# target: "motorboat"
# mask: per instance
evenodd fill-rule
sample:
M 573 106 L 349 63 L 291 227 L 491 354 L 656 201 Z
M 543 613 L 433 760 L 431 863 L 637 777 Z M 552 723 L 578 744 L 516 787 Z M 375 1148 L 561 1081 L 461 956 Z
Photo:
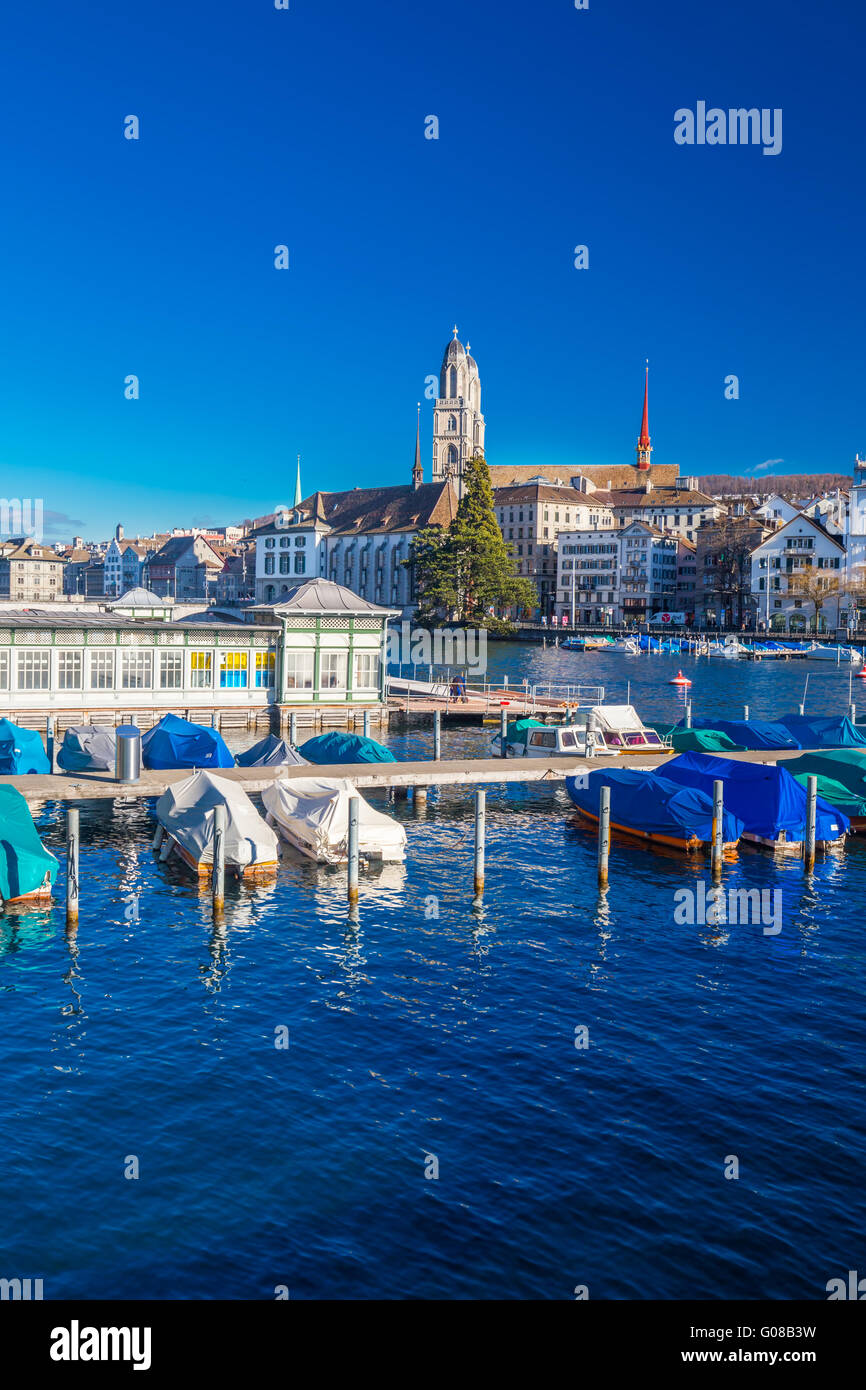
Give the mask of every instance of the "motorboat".
M 805 790 L 782 765 L 758 764 L 699 753 L 684 753 L 666 764 L 662 770 L 666 779 L 683 787 L 701 791 L 712 799 L 714 781 L 723 781 L 723 807 L 731 810 L 741 822 L 743 839 L 785 855 L 801 855 L 806 834 L 807 798 Z M 815 832 L 816 846 L 829 850 L 842 844 L 850 826 L 846 815 L 819 796 L 817 800 Z
M 42 844 L 26 800 L 15 787 L 4 783 L 0 788 L 0 898 L 5 906 L 22 903 L 50 901 L 52 888 L 58 869 L 58 860 Z
M 32 730 L 21 728 L 4 717 L 0 722 L 0 774 L 43 774 L 51 772 L 51 766 L 39 733 Z
M 572 756 L 582 758 L 597 756 L 617 756 L 619 749 L 606 749 L 603 741 L 584 724 L 548 724 L 533 717 L 509 722 L 506 737 L 506 752 L 508 757 L 555 757 Z M 491 741 L 491 752 L 501 757 L 501 733 L 497 733 Z
M 664 741 L 655 729 L 645 726 L 632 705 L 603 704 L 576 711 L 573 716 L 575 729 L 586 727 L 588 735 L 593 733 L 595 740 L 595 755 L 621 754 L 627 755 L 666 751 Z
M 65 730 L 63 741 L 57 755 L 57 764 L 65 772 L 100 771 L 114 771 L 116 749 L 115 730 L 109 726 L 97 725 L 71 726 Z
M 388 862 L 403 861 L 406 848 L 406 832 L 397 821 L 370 806 L 348 778 L 281 778 L 274 781 L 261 795 L 268 814 L 268 824 L 306 856 L 320 863 L 339 864 L 347 862 L 350 799 L 357 796 L 359 803 L 359 854 L 365 858 Z
M 806 659 L 814 661 L 822 661 L 845 665 L 861 665 L 863 658 L 861 652 L 856 648 L 834 644 L 824 644 L 813 642 L 803 651 Z
M 235 760 L 221 736 L 215 728 L 193 723 L 173 714 L 167 714 L 160 719 L 157 724 L 143 735 L 141 740 L 142 758 L 145 767 L 158 770 L 185 768 L 201 769 L 234 767 Z
M 212 871 L 214 855 L 215 811 L 219 805 L 226 810 L 225 846 L 225 869 L 246 881 L 270 877 L 276 873 L 278 865 L 278 842 L 274 831 L 259 814 L 240 785 L 202 769 L 168 788 L 155 804 L 158 825 L 153 844 L 163 862 L 174 853 L 201 878 Z
M 566 790 L 581 816 L 593 822 L 598 822 L 601 788 L 610 787 L 610 828 L 643 841 L 688 852 L 704 851 L 711 847 L 713 835 L 713 800 L 711 794 L 672 782 L 661 772 L 634 769 L 606 768 L 566 779 Z M 729 809 L 724 810 L 722 829 L 723 851 L 730 852 L 735 848 L 742 830 L 742 823 Z
M 246 767 L 263 766 L 304 765 L 308 762 L 293 745 L 272 733 L 256 743 L 248 749 L 236 755 L 235 761 L 238 766 Z

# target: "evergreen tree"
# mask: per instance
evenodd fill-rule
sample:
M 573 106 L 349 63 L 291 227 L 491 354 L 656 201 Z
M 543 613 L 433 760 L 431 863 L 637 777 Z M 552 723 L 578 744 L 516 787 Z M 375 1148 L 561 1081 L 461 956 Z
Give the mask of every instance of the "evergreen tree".
M 416 585 L 420 596 L 419 617 L 423 620 L 442 615 L 468 625 L 494 627 L 499 626 L 490 609 L 515 606 L 536 607 L 537 593 L 531 582 L 517 574 L 511 546 L 505 542 L 496 520 L 489 469 L 483 457 L 475 456 L 465 467 L 463 480 L 464 490 L 454 519 L 448 528 L 425 528 L 413 541 L 411 562 L 415 565 Z

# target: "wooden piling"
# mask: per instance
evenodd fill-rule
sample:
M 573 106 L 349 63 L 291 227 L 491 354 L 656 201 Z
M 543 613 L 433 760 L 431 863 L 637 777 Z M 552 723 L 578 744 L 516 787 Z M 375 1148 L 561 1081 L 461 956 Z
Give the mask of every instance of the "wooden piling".
M 214 810 L 214 837 L 212 883 L 213 911 L 216 916 L 224 911 L 225 878 L 225 840 L 227 817 L 225 805 L 217 805 Z
M 712 874 L 715 879 L 720 878 L 722 867 L 724 803 L 723 794 L 723 781 L 717 778 L 713 785 L 712 855 Z
M 78 808 L 70 808 L 67 812 L 66 833 L 67 855 L 66 882 L 66 926 L 76 926 L 79 915 L 79 842 L 80 838 L 79 813 Z
M 360 799 L 357 795 L 349 798 L 348 853 L 348 901 L 350 908 L 358 904 L 359 892 L 359 811 Z
M 806 873 L 813 873 L 815 862 L 816 824 L 817 796 L 817 777 L 811 774 L 807 779 L 807 811 L 806 834 L 804 845 L 804 857 Z
M 474 847 L 474 892 L 476 899 L 483 895 L 485 879 L 485 834 L 486 812 L 486 790 L 480 789 L 475 792 L 475 824 Z
M 608 873 L 610 838 L 610 786 L 602 786 L 600 790 L 599 807 L 598 864 L 598 887 L 605 890 L 608 886 Z

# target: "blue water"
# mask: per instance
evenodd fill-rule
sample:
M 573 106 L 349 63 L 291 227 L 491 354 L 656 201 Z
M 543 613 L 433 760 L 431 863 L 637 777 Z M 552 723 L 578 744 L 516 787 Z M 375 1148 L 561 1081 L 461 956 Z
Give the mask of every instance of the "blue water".
M 43 1277 L 45 1297 L 268 1298 L 283 1284 L 294 1298 L 570 1298 L 579 1283 L 595 1298 L 824 1298 L 827 1280 L 864 1265 L 863 923 L 866 839 L 818 862 L 814 878 L 751 850 L 725 869 L 725 885 L 782 889 L 782 927 L 676 925 L 673 892 L 708 878 L 705 863 L 613 842 L 609 893 L 596 891 L 594 835 L 576 822 L 564 791 L 553 786 L 489 788 L 485 905 L 472 909 L 470 788 L 432 793 L 424 817 L 403 801 L 388 808 L 407 825 L 407 865 L 362 878 L 359 923 L 347 922 L 344 876 L 287 852 L 274 888 L 231 889 L 224 928 L 214 929 L 207 898 L 184 872 L 154 863 L 150 803 L 83 803 L 80 928 L 68 938 L 61 909 L 0 915 L 0 1277 Z M 682 661 L 496 647 L 491 668 L 545 680 L 601 681 L 612 698 L 626 689 L 646 719 L 676 714 L 678 695 L 667 683 Z M 778 714 L 799 704 L 807 667 L 689 661 L 696 713 Z M 848 672 L 810 668 L 807 710 L 827 714 L 848 705 Z M 447 728 L 443 755 L 484 753 L 492 729 Z M 44 804 L 37 821 L 49 847 L 62 846 L 62 808 Z M 390 738 L 398 757 L 430 748 L 426 729 Z M 589 1028 L 589 1048 L 574 1048 L 578 1027 Z M 739 1179 L 723 1176 L 731 1155 L 739 1160 Z M 279 1028 L 288 1028 L 289 1049 L 274 1047 Z M 123 1176 L 134 1155 L 140 1177 Z

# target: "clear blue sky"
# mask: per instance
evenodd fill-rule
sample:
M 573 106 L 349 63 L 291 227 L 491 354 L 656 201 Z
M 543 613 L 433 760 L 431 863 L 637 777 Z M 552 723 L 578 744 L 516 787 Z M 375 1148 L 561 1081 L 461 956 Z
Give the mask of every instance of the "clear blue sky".
M 634 460 L 645 357 L 650 357 L 653 461 L 676 463 L 686 473 L 747 472 L 773 458 L 781 471 L 844 470 L 866 445 L 864 410 L 864 21 L 862 4 L 767 0 L 675 4 L 595 0 L 582 12 L 569 0 L 486 0 L 439 6 L 400 0 L 293 0 L 287 13 L 268 0 L 152 0 L 100 6 L 45 0 L 5 10 L 0 85 L 3 292 L 0 319 L 0 480 L 4 496 L 41 496 L 59 534 L 105 535 L 121 519 L 129 532 L 260 515 L 292 497 L 295 453 L 302 453 L 304 490 L 409 481 L 418 401 L 456 322 L 480 364 L 490 462 L 600 464 Z M 752 147 L 678 147 L 673 138 L 675 109 L 711 105 L 783 108 L 783 153 L 773 158 Z M 423 402 L 423 458 L 429 477 L 431 406 Z M 291 270 L 273 269 L 273 247 L 290 246 Z M 141 377 L 141 400 L 123 399 L 127 373 Z M 573 269 L 573 246 L 589 245 L 590 269 Z M 140 117 L 140 141 L 123 139 L 125 115 Z M 740 400 L 724 400 L 726 374 L 740 377 Z M 424 139 L 424 117 L 439 117 L 440 140 Z

